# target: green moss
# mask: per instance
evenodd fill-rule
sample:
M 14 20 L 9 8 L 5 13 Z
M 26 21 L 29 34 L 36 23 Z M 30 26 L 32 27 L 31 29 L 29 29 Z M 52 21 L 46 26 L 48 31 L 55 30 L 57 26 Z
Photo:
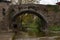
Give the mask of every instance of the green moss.
M 47 5 L 48 12 L 49 11 L 59 12 L 60 11 L 59 6 L 55 5 Z
M 55 26 L 51 26 L 50 25 L 49 30 L 56 31 L 60 31 L 60 26 L 54 25 Z

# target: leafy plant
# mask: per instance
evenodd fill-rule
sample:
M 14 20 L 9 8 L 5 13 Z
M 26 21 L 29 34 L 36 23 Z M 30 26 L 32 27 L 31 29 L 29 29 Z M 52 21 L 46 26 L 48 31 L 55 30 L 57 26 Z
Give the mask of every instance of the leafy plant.
M 60 11 L 59 6 L 55 5 L 47 5 L 48 12 L 49 11 L 59 12 Z

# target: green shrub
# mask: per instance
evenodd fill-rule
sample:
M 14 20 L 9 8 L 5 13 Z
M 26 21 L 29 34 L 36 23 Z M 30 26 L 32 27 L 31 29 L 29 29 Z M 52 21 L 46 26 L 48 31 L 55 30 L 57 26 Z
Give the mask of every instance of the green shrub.
M 55 26 L 51 26 L 50 25 L 49 30 L 56 31 L 60 31 L 60 26 L 54 25 Z

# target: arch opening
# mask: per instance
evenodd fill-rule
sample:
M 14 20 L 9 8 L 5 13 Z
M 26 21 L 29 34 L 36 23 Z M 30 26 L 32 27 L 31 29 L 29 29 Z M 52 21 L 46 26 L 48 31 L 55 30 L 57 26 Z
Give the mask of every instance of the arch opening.
M 17 24 L 18 28 L 20 31 L 29 32 L 27 29 L 31 28 L 31 26 L 33 27 L 33 29 L 30 29 L 36 31 L 36 29 L 38 29 L 37 31 L 41 32 L 42 31 L 43 32 L 43 30 L 45 30 L 45 28 L 47 27 L 47 23 L 46 20 L 44 19 L 44 17 L 37 12 L 36 11 L 32 11 L 32 10 L 24 10 L 24 11 L 21 11 L 13 16 L 13 22 L 15 22 Z M 32 26 L 33 24 L 34 26 Z M 36 29 L 34 29 L 35 27 Z M 36 25 L 36 24 L 38 24 Z M 28 26 L 27 26 L 28 25 Z M 28 27 L 29 26 L 29 27 Z

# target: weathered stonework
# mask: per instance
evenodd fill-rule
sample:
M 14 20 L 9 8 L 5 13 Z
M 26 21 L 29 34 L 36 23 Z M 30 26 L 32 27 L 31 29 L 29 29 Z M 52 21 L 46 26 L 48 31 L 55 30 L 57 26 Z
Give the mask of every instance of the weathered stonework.
M 53 11 L 51 7 L 50 12 L 48 6 L 46 5 L 34 4 L 28 4 L 16 5 L 7 5 L 7 3 L 0 3 L 0 28 L 1 30 L 5 29 L 6 30 L 11 30 L 9 28 L 11 27 L 12 23 L 12 16 L 14 19 L 14 15 L 18 14 L 21 10 L 23 11 L 24 10 L 28 10 L 32 9 L 39 13 L 40 13 L 40 16 L 42 14 L 44 16 L 42 16 L 46 21 L 48 24 L 47 23 L 48 27 L 54 25 L 60 26 L 60 12 L 54 12 L 54 9 Z M 3 7 L 5 10 L 5 15 L 3 15 Z M 55 6 L 56 6 L 56 5 L 55 4 Z M 53 6 L 53 8 L 54 8 L 54 7 Z M 51 12 L 51 10 L 52 10 L 52 11 Z
M 4 16 L 3 14 L 3 9 L 5 9 L 5 13 L 8 9 L 8 7 L 7 3 L 1 2 L 0 5 L 0 31 L 3 30 L 7 30 L 8 26 L 7 25 L 6 14 L 7 14 L 6 12 Z

